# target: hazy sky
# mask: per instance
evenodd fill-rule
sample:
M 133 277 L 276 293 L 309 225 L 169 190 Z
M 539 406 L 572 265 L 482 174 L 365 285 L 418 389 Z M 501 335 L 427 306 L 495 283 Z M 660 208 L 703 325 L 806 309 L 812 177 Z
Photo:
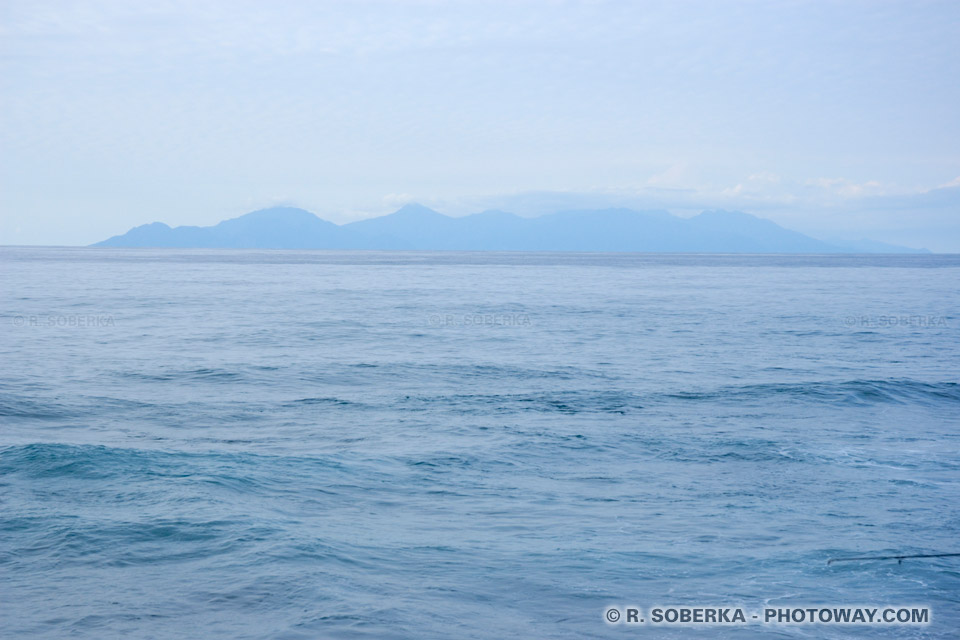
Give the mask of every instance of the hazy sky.
M 960 249 L 960 2 L 787 2 L 317 2 L 171 1 L 131 2 L 3 0 L 0 14 L 0 244 L 87 244 L 157 219 L 172 224 L 209 224 L 264 206 L 293 203 L 337 223 L 384 213 L 414 199 L 453 215 L 497 207 L 528 215 L 557 208 L 613 204 L 670 209 L 685 215 L 702 208 L 742 209 L 822 237 L 864 237 L 945 251 Z

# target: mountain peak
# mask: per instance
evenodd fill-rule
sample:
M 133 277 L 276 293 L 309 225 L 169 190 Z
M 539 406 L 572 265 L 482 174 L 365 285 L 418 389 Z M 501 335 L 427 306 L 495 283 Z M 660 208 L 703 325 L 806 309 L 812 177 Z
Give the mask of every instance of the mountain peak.
M 313 213 L 300 208 L 285 206 L 278 206 L 258 210 L 245 214 L 230 220 L 263 221 L 306 220 L 313 219 L 317 219 Z
M 408 217 L 437 217 L 435 216 L 448 217 L 421 204 L 415 202 L 406 204 L 392 214 L 389 215 Z

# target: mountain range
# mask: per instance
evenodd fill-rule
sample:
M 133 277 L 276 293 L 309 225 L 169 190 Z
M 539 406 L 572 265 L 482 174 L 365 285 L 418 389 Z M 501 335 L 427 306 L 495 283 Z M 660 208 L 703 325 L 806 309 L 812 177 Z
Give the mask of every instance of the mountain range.
M 408 204 L 390 215 L 339 225 L 321 219 L 306 210 L 289 207 L 263 209 L 207 227 L 187 226 L 172 227 L 160 222 L 143 225 L 92 246 L 111 247 L 430 250 L 573 251 L 618 252 L 791 253 L 919 253 L 927 251 L 868 241 L 848 245 L 830 244 L 784 228 L 771 221 L 741 212 L 705 211 L 691 218 L 682 218 L 665 211 L 641 211 L 618 209 L 566 211 L 530 218 L 494 210 L 461 217 L 450 217 L 418 204 Z

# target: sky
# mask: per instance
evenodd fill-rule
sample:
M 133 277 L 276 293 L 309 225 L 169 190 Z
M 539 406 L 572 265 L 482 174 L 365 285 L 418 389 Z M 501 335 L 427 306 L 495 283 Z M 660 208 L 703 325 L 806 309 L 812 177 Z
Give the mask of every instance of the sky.
M 295 205 L 339 223 L 385 214 L 412 200 L 456 216 L 494 207 L 530 216 L 561 209 L 626 206 L 691 215 L 703 209 L 743 210 L 826 240 L 866 238 L 951 253 L 960 249 L 960 2 L 813 1 L 523 2 L 342 2 L 155 0 L 150 2 L 3 0 L 0 17 L 0 244 L 86 245 L 148 222 L 207 225 L 270 205 Z

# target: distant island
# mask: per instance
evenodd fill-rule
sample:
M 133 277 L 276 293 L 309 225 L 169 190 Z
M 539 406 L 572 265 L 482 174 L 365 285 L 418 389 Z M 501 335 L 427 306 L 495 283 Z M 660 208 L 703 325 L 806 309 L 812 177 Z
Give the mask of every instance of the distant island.
M 100 247 L 322 249 L 525 251 L 652 252 L 705 253 L 929 253 L 925 251 L 866 240 L 850 245 L 830 244 L 784 228 L 771 221 L 741 212 L 705 211 L 691 218 L 682 218 L 665 211 L 640 211 L 620 209 L 565 211 L 529 219 L 501 211 L 488 211 L 462 217 L 450 217 L 418 204 L 410 204 L 389 215 L 341 225 L 328 222 L 303 209 L 284 207 L 263 209 L 207 227 L 181 226 L 173 228 L 160 222 L 139 226 L 91 246 Z

